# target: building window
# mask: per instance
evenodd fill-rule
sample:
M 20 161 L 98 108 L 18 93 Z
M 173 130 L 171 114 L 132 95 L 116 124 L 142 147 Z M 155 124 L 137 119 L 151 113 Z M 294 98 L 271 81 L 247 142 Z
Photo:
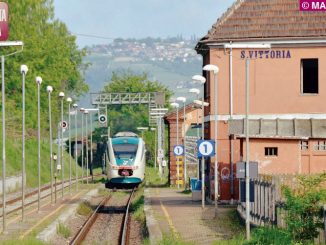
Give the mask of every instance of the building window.
M 278 148 L 276 147 L 265 147 L 265 156 L 278 156 Z
M 317 141 L 319 142 L 314 145 L 314 150 L 317 151 L 326 151 L 326 141 Z
M 304 94 L 318 94 L 318 59 L 301 59 L 301 92 Z
M 300 144 L 301 150 L 308 150 L 309 148 L 308 141 L 300 141 Z

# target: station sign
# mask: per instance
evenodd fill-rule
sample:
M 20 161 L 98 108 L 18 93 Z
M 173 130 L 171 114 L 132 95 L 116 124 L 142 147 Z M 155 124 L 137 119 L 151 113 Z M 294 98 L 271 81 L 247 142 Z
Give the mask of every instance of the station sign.
M 184 146 L 182 145 L 175 145 L 173 149 L 174 155 L 177 156 L 183 156 L 184 154 Z
M 211 157 L 215 155 L 215 141 L 213 140 L 199 140 L 197 141 L 198 157 Z
M 8 4 L 4 2 L 0 2 L 0 41 L 4 41 L 8 40 L 9 36 L 9 21 Z
M 245 178 L 246 166 L 246 162 L 237 162 L 236 165 L 236 178 Z M 249 164 L 249 178 L 254 179 L 254 178 L 258 178 L 258 162 L 254 162 L 250 161 Z

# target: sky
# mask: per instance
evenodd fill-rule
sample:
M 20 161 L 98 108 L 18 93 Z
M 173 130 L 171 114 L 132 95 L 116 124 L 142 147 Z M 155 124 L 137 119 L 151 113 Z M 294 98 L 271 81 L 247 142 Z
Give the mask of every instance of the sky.
M 195 34 L 198 38 L 207 34 L 207 32 L 225 10 L 231 6 L 234 0 L 95 0 L 91 1 L 87 0 L 54 0 L 55 12 L 55 16 L 66 24 L 69 30 L 78 37 L 77 42 L 80 47 L 87 45 L 108 43 L 115 38 L 134 38 L 157 37 L 165 38 L 180 35 L 187 38 Z M 104 37 L 104 38 L 85 37 L 77 34 L 83 34 Z

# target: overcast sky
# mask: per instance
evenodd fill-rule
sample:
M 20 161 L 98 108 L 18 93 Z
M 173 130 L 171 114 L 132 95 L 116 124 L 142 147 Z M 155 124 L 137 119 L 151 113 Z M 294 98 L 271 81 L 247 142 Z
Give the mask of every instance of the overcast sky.
M 204 36 L 213 24 L 227 8 L 231 6 L 234 0 L 95 0 L 91 1 L 87 0 L 54 0 L 55 10 L 56 17 L 66 23 L 70 31 L 74 34 L 81 34 L 92 35 L 110 38 L 116 38 L 120 37 L 125 38 L 164 37 L 173 37 L 181 34 L 187 38 L 193 35 L 200 37 Z M 93 44 L 107 43 L 109 40 L 86 37 L 78 35 L 78 44 L 81 46 Z

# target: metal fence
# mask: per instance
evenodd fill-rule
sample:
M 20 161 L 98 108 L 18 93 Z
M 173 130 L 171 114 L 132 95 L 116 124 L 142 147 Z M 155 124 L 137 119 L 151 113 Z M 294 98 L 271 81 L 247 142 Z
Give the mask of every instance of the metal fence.
M 286 228 L 286 224 L 285 220 L 286 212 L 282 207 L 284 200 L 282 199 L 281 190 L 282 185 L 286 185 L 295 190 L 298 185 L 297 178 L 293 175 L 279 175 L 277 176 L 261 176 L 257 179 L 253 180 L 254 186 L 254 202 L 251 202 L 250 207 L 250 216 L 251 224 L 255 226 L 268 226 L 275 225 L 278 227 Z M 320 244 L 324 244 L 326 241 L 326 205 L 323 206 L 324 222 L 324 230 L 320 230 L 320 235 L 315 241 L 315 243 Z M 239 214 L 244 220 L 246 217 L 246 213 L 245 202 L 240 202 L 237 208 Z M 240 197 L 241 195 L 241 187 L 240 189 Z

